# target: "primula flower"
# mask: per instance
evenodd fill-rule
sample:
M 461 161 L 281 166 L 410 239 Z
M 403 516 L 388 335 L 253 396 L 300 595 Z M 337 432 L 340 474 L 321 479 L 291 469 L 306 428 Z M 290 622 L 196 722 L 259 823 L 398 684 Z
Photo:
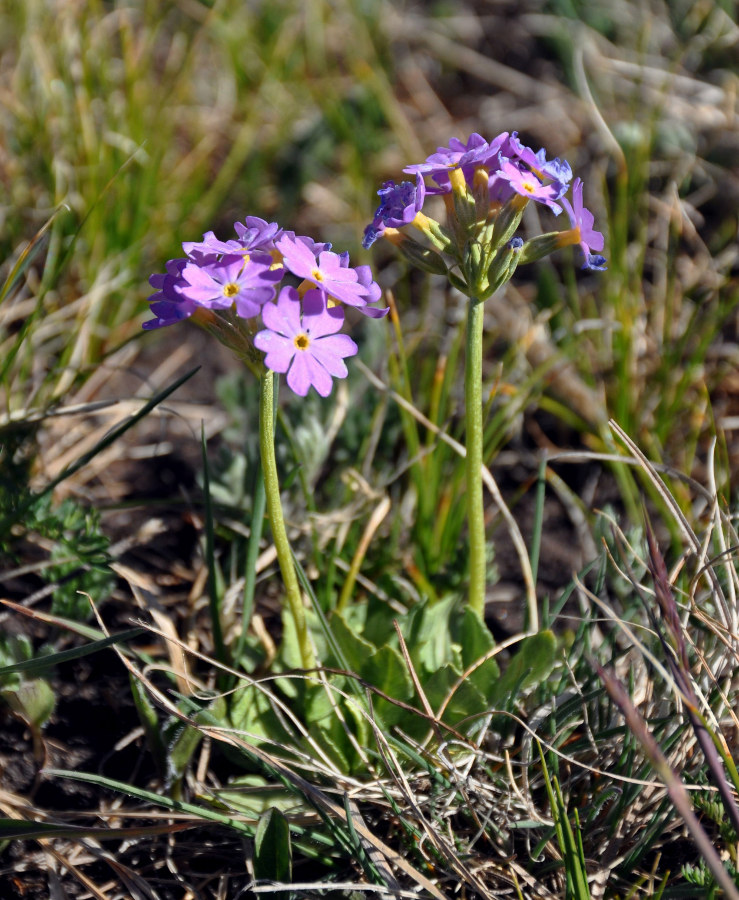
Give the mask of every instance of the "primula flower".
M 440 186 L 437 188 L 427 188 L 428 193 L 448 193 L 451 189 L 449 172 L 454 169 L 461 169 L 467 182 L 471 184 L 476 168 L 498 168 L 498 153 L 508 137 L 508 132 L 503 132 L 489 142 L 477 133 L 472 133 L 465 145 L 457 138 L 451 138 L 448 147 L 438 147 L 436 153 L 430 155 L 424 163 L 405 167 L 403 172 L 430 176 Z
M 178 292 L 184 297 L 203 307 L 213 309 L 227 309 L 235 305 L 238 316 L 247 319 L 258 315 L 264 303 L 272 300 L 275 294 L 275 285 L 284 275 L 283 268 L 272 269 L 272 258 L 268 254 L 256 253 L 246 260 L 240 255 L 227 255 L 218 261 L 203 265 L 188 263 L 182 271 L 183 284 L 177 287 Z
M 285 267 L 298 277 L 311 282 L 331 297 L 350 306 L 362 307 L 367 303 L 368 287 L 360 283 L 357 272 L 348 266 L 348 254 L 342 259 L 341 255 L 325 250 L 316 253 L 300 239 L 284 235 L 276 243 L 277 250 L 282 254 Z
M 143 323 L 143 328 L 149 330 L 170 325 L 190 317 L 198 306 L 195 302 L 184 297 L 178 292 L 178 287 L 185 284 L 182 278 L 182 271 L 189 261 L 183 258 L 169 260 L 166 264 L 166 274 L 157 273 L 149 277 L 149 284 L 158 290 L 148 298 L 151 313 L 156 317 Z
M 561 195 L 563 187 L 557 183 L 544 185 L 534 173 L 523 169 L 506 159 L 501 157 L 500 169 L 498 174 L 501 179 L 507 181 L 513 190 L 521 196 L 537 201 L 547 206 L 558 216 L 563 209 L 555 202 Z
M 379 238 L 387 227 L 399 228 L 412 222 L 422 208 L 426 191 L 423 177 L 417 172 L 415 185 L 409 181 L 404 181 L 398 184 L 391 180 L 384 183 L 377 193 L 381 200 L 380 205 L 377 209 L 372 223 L 365 230 L 362 244 L 366 250 Z
M 278 224 L 273 222 L 267 222 L 259 217 L 247 216 L 244 224 L 237 222 L 233 225 L 239 238 L 226 241 L 219 240 L 211 230 L 203 235 L 203 242 L 183 242 L 183 248 L 189 257 L 194 251 L 211 252 L 224 255 L 245 254 L 259 250 L 268 251 L 274 248 L 274 242 L 281 235 L 282 230 Z
M 512 161 L 516 159 L 521 161 L 543 180 L 548 178 L 558 183 L 561 189 L 560 196 L 565 190 L 572 178 L 572 171 L 568 161 L 557 158 L 548 162 L 546 158 L 546 152 L 543 147 L 536 153 L 529 147 L 523 144 L 518 138 L 518 133 L 513 131 L 508 138 L 501 150 L 501 155 Z
M 328 396 L 332 389 L 332 378 L 345 378 L 348 373 L 344 359 L 357 353 L 357 344 L 347 334 L 337 334 L 345 319 L 340 307 L 328 308 L 323 290 L 308 289 L 301 304 L 298 292 L 294 287 L 282 287 L 276 303 L 267 303 L 262 310 L 262 319 L 267 328 L 255 334 L 254 345 L 266 354 L 264 362 L 268 369 L 280 373 L 287 373 L 287 384 L 298 396 L 305 396 L 312 385 L 322 397 Z
M 580 178 L 576 178 L 572 186 L 573 206 L 566 198 L 562 197 L 562 202 L 569 217 L 572 231 L 576 231 L 576 237 L 583 254 L 584 261 L 582 268 L 601 271 L 605 269 L 606 259 L 598 253 L 592 253 L 591 250 L 600 251 L 604 248 L 604 238 L 602 233 L 593 229 L 594 216 L 583 204 L 583 184 Z

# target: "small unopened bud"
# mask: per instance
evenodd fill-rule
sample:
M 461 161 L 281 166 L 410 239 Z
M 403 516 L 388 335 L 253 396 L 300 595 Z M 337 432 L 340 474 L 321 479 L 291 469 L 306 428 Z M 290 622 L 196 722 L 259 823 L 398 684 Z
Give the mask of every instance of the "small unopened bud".
M 490 296 L 511 279 L 515 270 L 520 262 L 524 241 L 519 237 L 514 237 L 502 248 L 498 251 L 493 260 L 488 271 L 488 289 L 487 296 Z
M 521 252 L 520 259 L 520 264 L 530 263 L 549 255 L 556 250 L 572 242 L 562 240 L 563 235 L 567 235 L 569 232 L 550 232 L 538 236 L 525 243 Z
M 404 257 L 414 266 L 431 274 L 448 275 L 448 269 L 440 254 L 431 248 L 426 247 L 394 229 L 387 229 L 384 236 L 390 239 Z M 398 236 L 403 239 L 398 241 Z M 391 231 L 396 233 L 389 235 Z
M 467 233 L 468 229 L 476 222 L 476 216 L 475 201 L 467 186 L 464 174 L 460 169 L 452 169 L 449 174 L 452 191 L 454 215 L 463 233 Z
M 410 224 L 420 231 L 434 246 L 438 250 L 442 252 L 447 252 L 452 244 L 452 238 L 444 228 L 435 220 L 428 217 L 419 211 Z
M 512 238 L 520 223 L 525 208 L 528 202 L 527 198 L 515 193 L 512 198 L 503 205 L 496 217 L 492 239 L 494 246 L 500 247 Z

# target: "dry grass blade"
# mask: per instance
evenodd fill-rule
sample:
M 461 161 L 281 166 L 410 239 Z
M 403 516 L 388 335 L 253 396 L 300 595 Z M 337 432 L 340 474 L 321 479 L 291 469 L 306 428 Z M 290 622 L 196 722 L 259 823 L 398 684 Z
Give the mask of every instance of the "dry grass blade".
M 596 665 L 596 669 L 612 699 L 621 710 L 626 720 L 627 725 L 642 745 L 652 765 L 663 781 L 673 803 L 683 819 L 696 845 L 718 883 L 730 900 L 739 900 L 739 891 L 724 867 L 714 847 L 693 811 L 688 794 L 682 782 L 670 765 L 640 714 L 633 705 L 624 688 L 616 678 L 601 667 Z
M 691 549 L 705 567 L 705 572 L 711 583 L 718 610 L 722 616 L 722 623 L 724 627 L 728 627 L 732 617 L 726 598 L 716 575 L 712 568 L 706 565 L 705 553 L 700 542 L 690 524 L 680 508 L 677 502 L 658 475 L 655 468 L 636 444 L 615 421 L 611 420 L 609 425 L 616 435 L 627 447 L 633 456 L 639 460 L 640 466 L 669 509 Z

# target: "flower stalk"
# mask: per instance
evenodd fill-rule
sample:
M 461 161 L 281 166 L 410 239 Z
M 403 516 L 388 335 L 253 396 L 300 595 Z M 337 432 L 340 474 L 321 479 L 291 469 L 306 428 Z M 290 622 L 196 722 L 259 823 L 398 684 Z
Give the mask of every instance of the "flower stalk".
M 267 369 L 260 379 L 259 428 L 260 453 L 264 480 L 267 512 L 281 572 L 286 591 L 288 607 L 296 631 L 302 667 L 306 669 L 314 668 L 316 663 L 312 645 L 310 641 L 303 602 L 291 549 L 286 532 L 281 501 L 274 442 L 275 375 L 273 371 Z
M 465 432 L 466 454 L 465 465 L 469 544 L 469 573 L 468 604 L 471 610 L 484 618 L 486 579 L 487 570 L 483 487 L 481 472 L 483 461 L 483 437 L 482 369 L 484 302 L 470 297 L 468 307 L 465 371 Z
M 603 235 L 594 229 L 594 216 L 583 204 L 583 186 L 579 177 L 572 182 L 572 169 L 564 159 L 548 160 L 544 149 L 535 152 L 520 141 L 516 133 L 503 132 L 490 141 L 475 133 L 465 143 L 453 137 L 447 147 L 440 147 L 422 163 L 406 166 L 402 171 L 415 180 L 386 181 L 378 192 L 381 202 L 364 233 L 363 246 L 368 249 L 379 237 L 385 237 L 413 264 L 424 271 L 445 275 L 451 285 L 469 298 L 466 341 L 465 386 L 466 497 L 469 545 L 469 608 L 484 618 L 487 565 L 483 495 L 483 438 L 482 370 L 484 301 L 510 281 L 518 265 L 539 259 L 566 245 L 579 244 L 584 269 L 603 270 L 606 260 L 599 254 L 605 245 Z M 570 228 L 526 241 L 516 234 L 526 206 L 532 201 L 546 207 L 556 216 L 566 212 Z M 441 196 L 447 218 L 443 225 L 422 212 L 427 195 Z M 409 226 L 421 231 L 431 247 L 409 238 L 404 230 Z M 572 203 L 564 196 L 572 189 Z

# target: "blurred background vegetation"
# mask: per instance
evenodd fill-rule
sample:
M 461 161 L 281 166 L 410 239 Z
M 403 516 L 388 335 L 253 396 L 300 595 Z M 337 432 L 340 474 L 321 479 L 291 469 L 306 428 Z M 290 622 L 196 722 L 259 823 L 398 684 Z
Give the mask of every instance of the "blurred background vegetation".
M 607 232 L 610 273 L 593 284 L 558 262 L 542 262 L 505 302 L 518 324 L 495 306 L 490 325 L 508 346 L 528 333 L 531 346 L 510 375 L 519 391 L 534 368 L 544 365 L 551 385 L 583 424 L 613 413 L 628 432 L 687 468 L 711 399 L 721 416 L 734 416 L 732 380 L 718 383 L 735 361 L 731 351 L 737 198 L 736 31 L 730 3 L 477 2 L 468 4 L 357 2 L 86 2 L 0 3 L 1 153 L 0 253 L 7 273 L 23 247 L 48 225 L 38 251 L 2 307 L 4 366 L 3 392 L 7 411 L 42 405 L 66 395 L 126 341 L 138 335 L 149 274 L 207 228 L 226 234 L 244 214 L 263 215 L 353 250 L 374 208 L 377 185 L 454 135 L 518 130 L 528 143 L 569 159 L 586 184 L 586 199 Z M 408 332 L 443 330 L 415 296 L 403 311 Z M 398 289 L 399 268 L 377 253 L 384 285 Z M 569 360 L 597 398 L 553 366 Z M 16 347 L 19 329 L 28 337 Z

